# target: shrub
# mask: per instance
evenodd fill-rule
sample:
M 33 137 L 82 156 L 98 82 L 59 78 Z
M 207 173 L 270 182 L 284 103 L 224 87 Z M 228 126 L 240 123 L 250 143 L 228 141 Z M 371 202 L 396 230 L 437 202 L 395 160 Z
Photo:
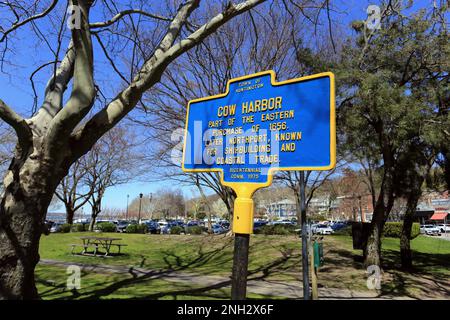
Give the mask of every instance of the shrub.
M 255 234 L 274 235 L 287 235 L 293 234 L 297 233 L 294 231 L 297 227 L 292 225 L 276 224 L 274 225 L 265 225 L 256 230 L 255 229 Z
M 87 231 L 88 227 L 88 225 L 86 224 L 78 223 L 80 224 L 76 224 L 72 225 L 71 231 L 74 232 L 82 232 Z
M 387 222 L 384 227 L 383 232 L 383 236 L 385 237 L 400 238 L 402 230 L 403 224 L 403 222 Z M 413 223 L 411 233 L 411 239 L 413 239 L 417 237 L 420 233 L 420 227 L 419 223 Z
M 170 234 L 182 234 L 180 233 L 184 232 L 184 228 L 180 226 L 173 226 L 170 230 Z
M 187 233 L 189 234 L 198 235 L 202 234 L 203 230 L 204 229 L 200 226 L 192 226 L 187 228 Z
M 96 228 L 100 231 L 103 232 L 116 232 L 117 230 L 116 225 L 114 223 L 106 222 L 101 222 L 103 223 L 98 223 Z
M 126 229 L 126 233 L 133 233 L 144 234 L 148 232 L 148 226 L 145 224 L 129 224 Z
M 411 231 L 411 239 L 413 239 L 420 235 L 420 224 L 418 223 L 413 223 Z
M 62 224 L 59 230 L 59 232 L 64 233 L 69 233 L 71 230 L 72 225 L 67 223 L 63 224 Z
M 338 230 L 334 231 L 334 233 L 332 234 L 339 235 L 343 235 L 352 236 L 352 226 L 350 225 L 348 226 L 346 226 Z

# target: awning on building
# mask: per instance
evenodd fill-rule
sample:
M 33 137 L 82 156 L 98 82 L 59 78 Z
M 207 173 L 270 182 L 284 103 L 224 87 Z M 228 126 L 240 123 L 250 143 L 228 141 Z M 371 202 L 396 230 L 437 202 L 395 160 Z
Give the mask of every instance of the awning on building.
M 446 218 L 448 214 L 447 212 L 436 212 L 431 216 L 430 220 L 442 220 L 446 219 Z

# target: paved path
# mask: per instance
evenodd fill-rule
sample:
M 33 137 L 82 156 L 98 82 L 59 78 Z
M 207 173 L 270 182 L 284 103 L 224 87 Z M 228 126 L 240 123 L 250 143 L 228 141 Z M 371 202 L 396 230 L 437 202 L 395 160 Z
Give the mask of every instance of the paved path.
M 122 266 L 118 266 L 98 264 L 85 264 L 45 259 L 41 259 L 40 264 L 45 265 L 57 266 L 65 268 L 71 265 L 78 265 L 84 272 L 113 273 L 125 274 L 136 276 L 147 275 L 146 279 L 158 279 L 168 281 L 188 283 L 204 286 L 212 286 L 218 284 L 223 284 L 223 288 L 230 288 L 230 277 L 211 275 L 202 275 L 191 273 L 177 271 L 155 270 Z M 301 282 L 287 282 L 268 280 L 255 279 L 248 282 L 246 290 L 250 293 L 278 297 L 284 297 L 292 299 L 299 299 L 303 298 L 303 290 Z M 386 296 L 381 296 L 375 291 L 358 292 L 346 289 L 328 288 L 319 288 L 319 298 L 323 300 L 350 299 L 412 299 L 408 297 Z
M 450 241 L 450 232 L 446 232 L 448 233 L 442 233 L 441 236 L 437 237 L 440 239 L 446 240 Z

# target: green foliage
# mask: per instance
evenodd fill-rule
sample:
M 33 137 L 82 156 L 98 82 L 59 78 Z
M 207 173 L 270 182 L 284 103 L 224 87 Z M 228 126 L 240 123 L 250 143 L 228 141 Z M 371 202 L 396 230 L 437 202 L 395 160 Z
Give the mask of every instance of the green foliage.
M 387 222 L 383 230 L 383 236 L 385 237 L 400 238 L 402 230 L 403 224 L 403 222 Z M 413 223 L 411 233 L 411 239 L 413 239 L 417 237 L 420 233 L 420 227 L 419 223 Z
M 97 223 L 97 229 L 101 231 L 102 232 L 116 232 L 117 230 L 116 225 L 113 223 L 107 222 Z
M 88 224 L 84 224 L 81 223 L 77 224 L 72 225 L 71 232 L 83 232 L 88 231 Z
M 180 226 L 173 226 L 175 227 L 170 228 L 170 234 L 180 234 L 184 232 L 184 228 Z
M 193 235 L 198 235 L 202 234 L 204 230 L 203 229 L 201 226 L 192 226 L 187 228 L 187 233 Z
M 63 224 L 62 224 L 59 230 L 59 232 L 64 233 L 69 233 L 71 230 L 72 225 L 67 223 Z
M 352 234 L 352 226 L 350 225 L 351 226 L 346 226 L 338 230 L 333 233 L 335 235 L 344 235 L 351 236 Z
M 418 223 L 413 223 L 411 233 L 411 239 L 413 239 L 419 236 L 420 234 L 420 224 Z
M 145 224 L 129 224 L 126 229 L 126 233 L 135 233 L 144 234 L 148 232 L 148 226 Z
M 201 211 L 197 213 L 196 217 L 198 220 L 202 220 L 206 218 L 206 213 L 203 211 Z
M 274 224 L 276 225 L 265 225 L 255 231 L 255 234 L 274 235 L 291 235 L 297 233 L 294 231 L 297 227 L 292 225 L 278 224 Z

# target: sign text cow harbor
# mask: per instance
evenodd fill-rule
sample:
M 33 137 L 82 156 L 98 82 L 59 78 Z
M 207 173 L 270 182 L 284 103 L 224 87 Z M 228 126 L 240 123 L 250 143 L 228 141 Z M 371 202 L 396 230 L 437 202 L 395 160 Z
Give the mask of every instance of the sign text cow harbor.
M 235 233 L 251 234 L 253 227 L 253 204 L 251 197 L 256 190 L 271 184 L 273 173 L 277 170 L 329 170 L 335 166 L 335 138 L 334 75 L 329 72 L 276 83 L 274 71 L 268 71 L 229 80 L 225 94 L 191 100 L 188 105 L 183 157 L 183 170 L 189 172 L 221 171 L 222 183 L 234 189 L 237 195 L 234 212 L 233 229 Z

